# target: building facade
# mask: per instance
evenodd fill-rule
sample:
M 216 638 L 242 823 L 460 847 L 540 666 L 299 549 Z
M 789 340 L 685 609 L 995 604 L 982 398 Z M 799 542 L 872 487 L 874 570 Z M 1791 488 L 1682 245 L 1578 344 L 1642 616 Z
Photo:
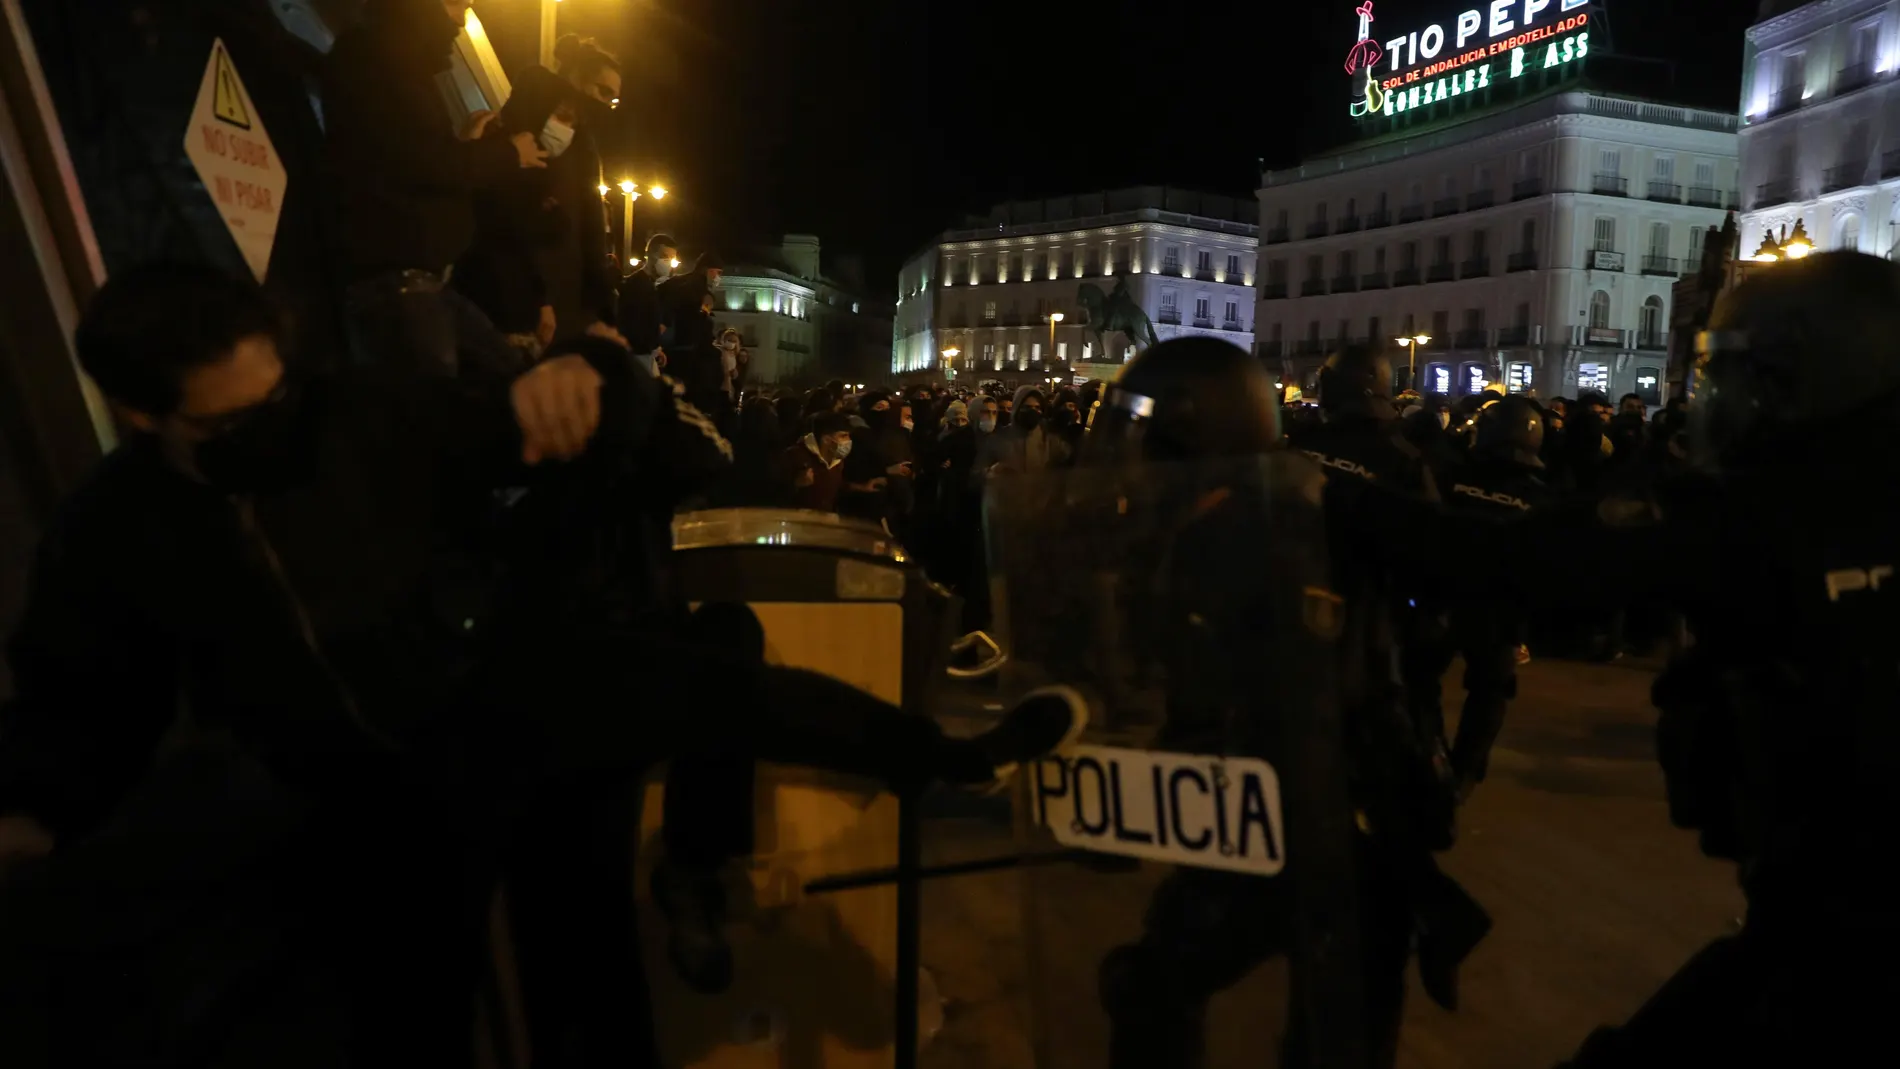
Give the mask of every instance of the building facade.
M 723 274 L 722 288 L 715 296 L 714 318 L 717 328 L 738 328 L 751 357 L 746 384 L 761 387 L 812 387 L 835 377 L 859 382 L 883 367 L 891 328 L 890 308 L 866 295 L 861 273 L 848 268 L 828 275 L 821 269 L 820 240 L 814 235 L 786 235 L 777 249 L 760 250 L 729 265 Z
M 1287 380 L 1311 387 L 1326 354 L 1347 343 L 1389 349 L 1420 391 L 1460 395 L 1494 384 L 1547 397 L 1591 389 L 1639 393 L 1652 406 L 1663 403 L 1671 290 L 1680 275 L 1695 271 L 1707 233 L 1735 203 L 1737 150 L 1734 115 L 1662 105 L 1582 90 L 1557 90 L 1465 119 L 1399 130 L 1262 178 L 1258 347 Z M 1420 335 L 1430 341 L 1402 348 L 1395 339 Z
M 938 236 L 903 265 L 891 347 L 891 370 L 903 377 L 1028 380 L 1058 374 L 1111 379 L 1134 351 L 1126 339 L 1114 334 L 1106 340 L 1113 352 L 1099 352 L 1078 295 L 1081 284 L 1093 284 L 1108 293 L 1126 279 L 1132 299 L 1146 312 L 1160 340 L 1187 335 L 1210 335 L 1251 350 L 1257 225 L 1252 203 L 1155 186 L 1003 205 Z
M 1761 21 L 1747 30 L 1741 104 L 1740 152 L 1746 211 L 1740 218 L 1740 256 L 1752 256 L 1770 230 L 1778 237 L 1799 223 L 1816 249 L 1845 248 L 1891 257 L 1900 249 L 1900 84 L 1894 77 L 1900 45 L 1900 3 L 1895 0 L 1821 0 Z

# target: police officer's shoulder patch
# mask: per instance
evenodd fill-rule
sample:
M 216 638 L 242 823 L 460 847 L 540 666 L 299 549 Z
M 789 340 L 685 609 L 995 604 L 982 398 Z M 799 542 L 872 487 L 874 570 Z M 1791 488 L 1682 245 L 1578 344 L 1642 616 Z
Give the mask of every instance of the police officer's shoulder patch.
M 1343 627 L 1343 598 L 1328 589 L 1309 585 L 1303 589 L 1303 602 L 1302 617 L 1304 625 L 1314 635 L 1327 640 L 1338 639 Z

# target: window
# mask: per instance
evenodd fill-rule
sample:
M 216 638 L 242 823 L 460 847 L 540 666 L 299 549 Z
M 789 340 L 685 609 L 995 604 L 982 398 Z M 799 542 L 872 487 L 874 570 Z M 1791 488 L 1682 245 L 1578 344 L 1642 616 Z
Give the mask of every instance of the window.
M 1491 168 L 1487 165 L 1478 168 L 1474 189 L 1481 191 L 1492 189 L 1493 185 Z
M 1797 52 L 1785 54 L 1782 60 L 1780 83 L 1778 89 L 1779 93 L 1801 93 L 1805 85 L 1805 54 Z
M 1529 328 L 1531 316 L 1530 304 L 1526 302 L 1519 302 L 1516 307 L 1514 314 L 1514 326 L 1522 328 Z
M 1355 269 L 1354 254 L 1351 250 L 1339 252 L 1338 259 L 1338 277 L 1347 278 L 1353 275 Z
M 1464 331 L 1468 333 L 1481 332 L 1485 329 L 1485 311 L 1481 308 L 1464 310 Z
M 1235 324 L 1239 323 L 1238 306 L 1237 302 L 1231 301 L 1226 301 L 1224 309 L 1224 322 L 1228 324 Z
M 1320 280 L 1323 276 L 1323 258 L 1318 255 L 1310 255 L 1308 259 L 1307 279 L 1314 281 Z
M 1035 262 L 1035 277 L 1041 278 L 1049 275 L 1049 257 L 1047 252 L 1038 252 Z
M 1378 316 L 1371 316 L 1368 320 L 1367 340 L 1374 349 L 1383 348 L 1386 343 L 1380 329 L 1382 319 Z
M 1458 179 L 1456 175 L 1447 175 L 1444 179 L 1444 196 L 1447 198 L 1454 198 L 1458 195 L 1459 189 Z
M 1704 243 L 1706 232 L 1703 228 L 1694 227 L 1690 229 L 1688 257 L 1683 267 L 1687 270 L 1698 270 L 1702 260 Z
M 1418 247 L 1417 242 L 1406 242 L 1401 247 L 1401 270 L 1412 270 L 1417 268 Z
M 1650 345 L 1659 344 L 1664 334 L 1663 301 L 1659 296 L 1652 295 L 1646 299 L 1640 309 L 1639 322 L 1639 340 L 1641 344 Z
M 1282 260 L 1274 260 L 1269 262 L 1267 279 L 1268 285 L 1279 285 L 1283 286 L 1286 282 L 1286 262 Z
M 1423 184 L 1418 182 L 1413 182 L 1410 188 L 1410 196 L 1409 203 L 1415 205 L 1421 204 L 1423 200 Z
M 1060 274 L 1069 275 L 1075 273 L 1075 258 L 1073 249 L 1063 249 L 1060 254 Z
M 1023 269 L 1023 256 L 1019 253 L 1011 256 L 1009 262 L 1008 275 L 1005 280 L 1023 280 L 1025 277 Z
M 1388 206 L 1388 197 L 1387 193 L 1382 191 L 1377 196 L 1377 205 L 1376 212 L 1382 215 L 1386 213 Z
M 1857 250 L 1860 244 L 1861 222 L 1858 214 L 1848 214 L 1841 223 L 1837 245 L 1839 249 Z
M 997 319 L 997 303 L 994 301 L 986 301 L 984 304 L 983 319 L 986 321 L 993 321 Z
M 1655 407 L 1662 405 L 1660 385 L 1660 369 L 1653 366 L 1644 366 L 1635 368 L 1634 391 L 1646 406 Z
M 1335 337 L 1342 346 L 1350 339 L 1349 321 L 1342 318 L 1337 322 L 1337 332 Z
M 1488 234 L 1487 230 L 1479 229 L 1472 234 L 1470 247 L 1472 260 L 1484 260 L 1487 254 Z
M 1653 178 L 1660 182 L 1673 182 L 1675 159 L 1672 155 L 1659 155 L 1654 158 L 1653 165 Z
M 1040 362 L 1042 358 L 1042 342 L 1031 343 L 1030 359 L 1034 362 Z
M 1121 272 L 1128 272 L 1130 265 L 1130 249 L 1126 242 L 1113 246 L 1113 261 L 1115 270 Z
M 1180 263 L 1180 246 L 1167 246 L 1164 257 L 1164 269 L 1170 271 L 1179 271 Z
M 1281 350 L 1283 342 L 1282 324 L 1276 322 L 1271 325 L 1269 333 L 1269 346 L 1270 350 L 1277 353 Z
M 1197 251 L 1196 268 L 1197 272 L 1204 273 L 1211 273 L 1212 269 L 1212 255 L 1210 251 L 1205 250 Z
M 1239 255 L 1231 254 L 1226 257 L 1226 279 L 1230 282 L 1244 277 L 1241 266 L 1241 259 Z
M 1536 251 L 1536 220 L 1528 219 L 1523 222 L 1521 230 L 1520 251 L 1527 254 Z
M 1441 236 L 1436 239 L 1434 263 L 1441 265 L 1449 264 L 1451 259 L 1452 239 L 1448 236 Z
M 996 364 L 995 359 L 995 346 L 991 343 L 984 343 L 982 346 L 982 359 L 985 364 L 991 365 L 1000 370 L 1000 364 Z
M 1404 325 L 1400 335 L 1407 337 L 1415 336 L 1415 319 L 1413 313 L 1407 313 L 1404 320 Z
M 1327 203 L 1321 202 L 1314 207 L 1314 221 L 1319 224 L 1324 224 L 1327 220 Z
M 1604 149 L 1600 151 L 1598 173 L 1605 176 L 1620 176 L 1621 170 L 1621 157 L 1620 150 L 1614 149 Z
M 1067 361 L 1067 342 L 1057 342 L 1055 350 L 1057 361 Z
M 1084 342 L 1082 348 L 1082 361 L 1087 362 L 1092 359 L 1092 342 Z
M 1597 217 L 1594 224 L 1594 236 L 1593 249 L 1597 251 L 1615 251 L 1616 240 L 1616 221 L 1614 217 Z
M 1008 362 L 1013 363 L 1017 362 L 1018 345 L 1015 343 L 1008 343 L 1007 348 L 1006 357 Z
M 1348 198 L 1345 205 L 1344 216 L 1349 217 L 1356 216 L 1356 198 Z
M 1161 296 L 1161 308 L 1165 311 L 1170 311 L 1176 309 L 1176 292 L 1171 289 L 1163 289 Z
M 1382 273 L 1386 268 L 1386 247 L 1380 246 L 1374 251 L 1374 271 Z
M 1277 212 L 1276 221 L 1276 227 L 1281 230 L 1286 230 L 1289 225 L 1289 214 L 1288 210 L 1283 208 Z
M 1583 363 L 1578 366 L 1577 385 L 1579 391 L 1592 390 L 1607 394 L 1610 388 L 1610 365 L 1599 363 Z
M 1308 334 L 1308 343 L 1317 346 L 1320 338 L 1320 324 L 1317 320 L 1309 321 Z
M 1205 320 L 1210 318 L 1210 303 L 1208 298 L 1204 297 L 1198 297 L 1195 303 L 1195 316 L 1197 320 Z
M 1541 176 L 1542 166 L 1542 154 L 1534 150 L 1523 153 L 1519 159 L 1519 170 L 1521 179 L 1534 179 Z
M 1695 186 L 1705 189 L 1712 189 L 1715 184 L 1715 167 L 1712 161 L 1700 160 L 1695 163 L 1694 178 Z
M 1590 300 L 1588 316 L 1588 326 L 1595 329 L 1604 329 L 1610 327 L 1610 297 L 1606 291 L 1599 290 L 1594 292 Z
M 1651 257 L 1662 258 L 1667 256 L 1670 244 L 1670 229 L 1667 223 L 1658 222 L 1652 224 L 1649 233 L 1649 253 Z
M 1449 337 L 1450 332 L 1448 311 L 1440 310 L 1432 313 L 1432 325 L 1429 333 L 1432 337 L 1441 339 Z

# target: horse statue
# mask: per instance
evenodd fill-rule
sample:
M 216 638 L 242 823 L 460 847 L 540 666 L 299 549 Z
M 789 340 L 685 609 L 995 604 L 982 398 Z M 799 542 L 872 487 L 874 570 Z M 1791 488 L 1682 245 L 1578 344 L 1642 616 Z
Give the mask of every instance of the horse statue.
M 1105 360 L 1109 351 L 1106 342 L 1107 335 L 1121 333 L 1138 351 L 1155 344 L 1158 340 L 1150 319 L 1129 291 L 1127 277 L 1123 276 L 1117 282 L 1113 290 L 1105 295 L 1097 285 L 1085 283 L 1078 289 L 1078 302 L 1088 315 L 1087 328 L 1094 337 Z

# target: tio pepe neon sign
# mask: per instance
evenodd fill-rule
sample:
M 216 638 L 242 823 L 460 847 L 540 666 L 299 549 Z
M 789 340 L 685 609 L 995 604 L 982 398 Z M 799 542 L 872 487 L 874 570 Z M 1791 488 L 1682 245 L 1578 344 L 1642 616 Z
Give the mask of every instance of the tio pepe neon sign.
M 1589 0 L 1494 0 L 1489 6 L 1489 33 L 1472 47 L 1466 47 L 1485 25 L 1479 10 L 1462 12 L 1454 24 L 1453 47 L 1461 50 L 1440 60 L 1447 34 L 1439 24 L 1380 44 L 1371 32 L 1373 0 L 1368 0 L 1354 11 L 1359 17 L 1359 36 L 1344 62 L 1347 73 L 1362 79 L 1357 96 L 1350 108 L 1352 116 L 1390 115 L 1490 87 L 1493 79 L 1493 58 L 1508 57 L 1508 70 L 1496 72 L 1499 80 L 1520 78 L 1527 70 L 1555 68 L 1589 55 L 1588 13 L 1565 17 L 1565 13 L 1585 5 Z M 1390 62 L 1382 72 L 1379 61 L 1388 56 Z

